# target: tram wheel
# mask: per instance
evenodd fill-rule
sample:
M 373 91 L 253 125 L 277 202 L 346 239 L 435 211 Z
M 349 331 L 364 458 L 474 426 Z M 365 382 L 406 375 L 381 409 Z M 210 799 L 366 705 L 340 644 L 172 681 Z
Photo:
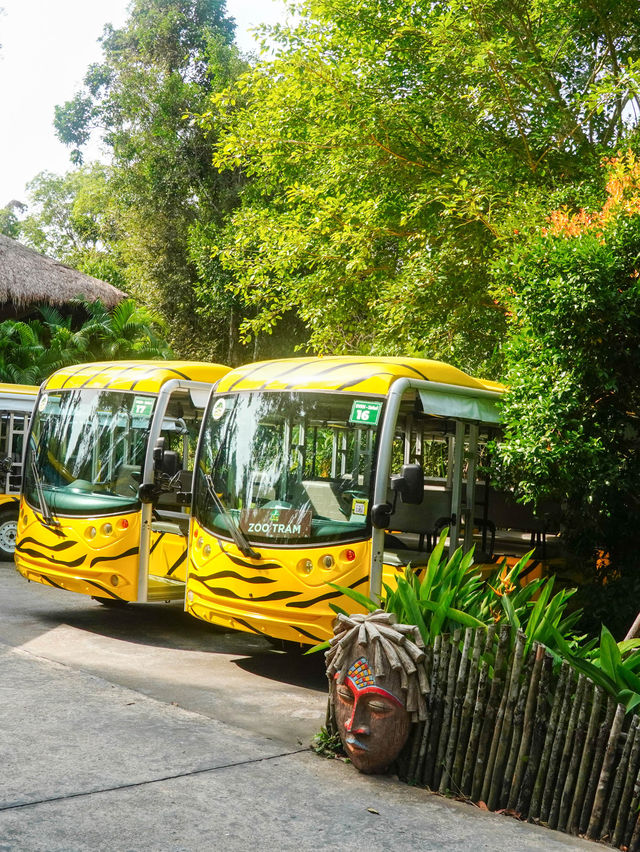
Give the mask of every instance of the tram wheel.
M 18 517 L 18 512 L 17 508 L 10 508 L 0 512 L 0 560 L 12 560 L 14 554 L 16 542 Z
M 109 608 L 122 608 L 128 605 L 129 602 L 121 599 L 115 598 L 109 598 L 94 596 L 93 595 L 91 599 L 102 605 Z

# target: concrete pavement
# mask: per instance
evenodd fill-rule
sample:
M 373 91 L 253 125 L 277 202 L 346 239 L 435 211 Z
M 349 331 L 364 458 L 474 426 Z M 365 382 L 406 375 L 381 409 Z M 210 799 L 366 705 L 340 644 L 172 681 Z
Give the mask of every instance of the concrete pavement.
M 225 850 L 363 850 L 492 850 L 555 852 L 598 848 L 593 844 L 476 809 L 385 778 L 361 777 L 351 766 L 317 757 L 314 753 L 146 695 L 71 666 L 46 659 L 30 651 L 0 643 L 0 852 L 72 852 L 89 849 L 98 852 Z

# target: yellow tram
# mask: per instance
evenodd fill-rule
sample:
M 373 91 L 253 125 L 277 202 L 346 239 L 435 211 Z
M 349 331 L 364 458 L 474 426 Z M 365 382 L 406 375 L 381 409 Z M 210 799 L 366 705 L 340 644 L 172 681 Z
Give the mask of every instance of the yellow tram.
M 123 361 L 75 365 L 59 370 L 42 385 L 29 434 L 15 556 L 17 570 L 28 580 L 91 596 L 105 604 L 183 599 L 184 593 L 187 537 L 190 517 L 188 503 L 198 432 L 212 385 L 230 369 L 218 364 L 171 361 Z
M 521 556 L 535 540 L 543 542 L 552 526 L 547 518 L 537 518 L 483 481 L 477 472 L 488 441 L 498 433 L 500 420 L 498 404 L 505 388 L 495 383 L 474 378 L 451 366 L 430 360 L 386 357 L 323 357 L 267 361 L 237 368 L 223 376 L 212 395 L 202 429 L 195 472 L 185 609 L 202 620 L 291 642 L 312 644 L 332 636 L 333 603 L 352 610 L 353 604 L 328 584 L 357 589 L 374 596 L 409 564 L 424 565 L 438 531 L 448 526 L 450 549 L 476 542 L 479 561 L 492 563 L 501 555 Z
M 38 390 L 37 386 L 7 384 L 0 383 L 0 559 L 12 559 L 14 553 L 18 519 L 25 439 Z

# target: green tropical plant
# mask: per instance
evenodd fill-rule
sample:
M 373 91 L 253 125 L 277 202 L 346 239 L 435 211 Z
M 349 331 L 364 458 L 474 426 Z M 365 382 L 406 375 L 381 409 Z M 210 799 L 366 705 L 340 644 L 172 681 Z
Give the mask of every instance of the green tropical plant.
M 0 324 L 0 381 L 18 384 L 38 384 L 41 380 L 43 363 L 47 362 L 49 355 L 44 340 L 45 327 L 38 320 L 31 323 L 13 320 L 6 320 Z
M 616 642 L 609 630 L 603 624 L 599 643 L 588 650 L 571 648 L 558 631 L 553 639 L 563 656 L 575 670 L 588 677 L 610 695 L 629 712 L 640 706 L 640 649 L 640 639 L 632 639 Z
M 76 303 L 86 311 L 88 316 L 79 330 L 85 340 L 86 348 L 91 356 L 91 360 L 110 360 L 126 358 L 168 358 L 172 353 L 167 343 L 159 334 L 166 326 L 158 313 L 144 306 L 140 306 L 132 299 L 125 299 L 110 311 L 100 301 L 90 302 L 80 300 Z
M 513 628 L 512 637 L 520 630 L 525 634 L 525 655 L 535 642 L 544 645 L 557 660 L 564 659 L 578 672 L 588 677 L 630 711 L 640 706 L 640 639 L 627 639 L 618 643 L 606 627 L 602 627 L 599 641 L 576 635 L 574 629 L 581 616 L 580 609 L 567 613 L 567 605 L 577 589 L 560 589 L 554 593 L 556 579 L 553 575 L 522 584 L 520 578 L 531 554 L 525 554 L 509 571 L 503 564 L 486 580 L 473 565 L 473 548 L 464 555 L 460 547 L 448 560 L 443 552 L 448 531 L 444 529 L 423 573 L 416 572 L 409 566 L 403 576 L 398 577 L 396 589 L 384 584 L 385 593 L 379 602 L 356 590 L 330 584 L 336 589 L 370 612 L 380 608 L 394 613 L 400 622 L 418 625 L 424 644 L 432 644 L 439 634 L 451 633 L 458 627 L 486 627 L 495 622 L 506 622 Z M 327 642 L 312 648 L 311 653 L 329 647 Z M 335 613 L 345 613 L 338 605 L 330 604 Z
M 524 584 L 520 584 L 520 575 L 530 554 L 526 554 L 513 568 L 506 577 L 506 583 L 509 587 L 509 592 L 501 595 L 500 600 L 507 622 L 516 630 L 522 630 L 526 636 L 525 653 L 529 651 L 534 642 L 543 644 L 557 657 L 561 656 L 555 638 L 558 633 L 570 647 L 577 647 L 579 639 L 572 630 L 581 617 L 581 610 L 576 609 L 566 615 L 567 604 L 576 592 L 575 588 L 559 590 L 552 596 L 556 580 L 555 576 L 540 578 Z
M 465 553 L 459 547 L 449 559 L 444 552 L 448 530 L 444 529 L 422 572 L 408 565 L 403 576 L 398 576 L 395 589 L 384 583 L 384 594 L 379 602 L 358 591 L 331 584 L 336 589 L 368 611 L 373 611 L 380 607 L 395 614 L 399 621 L 417 625 L 425 644 L 432 644 L 438 634 L 453 632 L 458 627 L 487 627 L 492 623 L 504 621 L 525 633 L 527 651 L 535 641 L 542 643 L 560 657 L 555 635 L 561 636 L 572 653 L 580 641 L 573 631 L 581 613 L 577 610 L 567 614 L 567 606 L 576 589 L 561 589 L 553 594 L 555 577 L 540 578 L 526 584 L 520 584 L 520 577 L 532 554 L 525 554 L 510 570 L 502 563 L 487 579 L 473 566 L 474 548 Z M 345 612 L 339 606 L 331 604 L 335 612 Z
M 339 733 L 336 732 L 330 733 L 324 725 L 314 737 L 311 747 L 316 754 L 329 758 L 344 757 L 344 751 Z
M 98 301 L 91 303 L 84 300 L 73 301 L 74 313 L 65 315 L 50 305 L 39 306 L 42 319 L 26 321 L 6 320 L 0 324 L 0 381 L 22 384 L 38 384 L 56 370 L 68 365 L 88 361 L 126 359 L 165 359 L 171 356 L 171 350 L 161 336 L 163 326 L 159 317 L 153 312 L 127 298 L 111 311 Z M 83 319 L 77 320 L 76 313 L 83 315 Z

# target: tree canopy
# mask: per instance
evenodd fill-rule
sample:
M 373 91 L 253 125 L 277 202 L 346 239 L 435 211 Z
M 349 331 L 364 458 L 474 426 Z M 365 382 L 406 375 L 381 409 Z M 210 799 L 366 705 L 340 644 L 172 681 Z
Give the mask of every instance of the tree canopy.
M 635 576 L 638 590 L 636 531 L 640 522 L 640 502 L 637 495 L 640 476 L 640 395 L 636 378 L 640 369 L 640 163 L 632 151 L 605 160 L 606 200 L 600 207 L 572 212 L 564 208 L 553 212 L 536 237 L 500 261 L 497 272 L 510 310 L 509 333 L 505 350 L 505 377 L 508 387 L 504 416 L 507 426 L 504 442 L 496 447 L 504 481 L 518 489 L 520 496 L 534 501 L 551 493 L 563 501 L 565 512 L 565 537 L 587 576 L 591 569 L 607 579 Z M 630 620 L 637 609 L 635 603 L 625 616 Z
M 420 6 L 404 1 L 310 0 L 297 7 L 299 17 L 293 29 L 276 28 L 272 33 L 279 45 L 276 57 L 250 70 L 226 93 L 215 93 L 199 124 L 207 131 L 224 127 L 215 148 L 215 163 L 223 170 L 241 169 L 249 177 L 239 208 L 230 215 L 224 237 L 211 246 L 234 277 L 236 292 L 257 309 L 257 318 L 245 321 L 245 329 L 267 328 L 292 304 L 308 328 L 312 347 L 319 351 L 403 352 L 442 357 L 468 369 L 497 372 L 495 353 L 506 330 L 505 307 L 490 289 L 491 260 L 542 215 L 552 196 L 570 202 L 587 191 L 602 149 L 622 139 L 638 105 L 636 79 L 640 27 L 634 2 L 486 0 L 482 2 L 441 2 Z
M 211 145 L 215 135 L 184 119 L 187 112 L 204 108 L 211 93 L 232 82 L 242 64 L 233 43 L 234 24 L 226 13 L 223 0 L 133 0 L 127 21 L 120 30 L 107 25 L 101 40 L 105 61 L 88 69 L 83 90 L 70 101 L 56 109 L 55 124 L 59 138 L 72 148 L 75 162 L 82 162 L 82 149 L 94 130 L 100 133 L 111 155 L 108 178 L 109 209 L 115 224 L 118 262 L 124 269 L 128 292 L 164 316 L 173 345 L 185 356 L 207 356 L 220 359 L 227 341 L 227 315 L 209 316 L 206 323 L 198 320 L 198 300 L 194 286 L 199 274 L 189 248 L 189 229 L 197 223 L 215 224 L 227 212 L 236 192 L 234 176 L 220 175 L 211 163 Z

